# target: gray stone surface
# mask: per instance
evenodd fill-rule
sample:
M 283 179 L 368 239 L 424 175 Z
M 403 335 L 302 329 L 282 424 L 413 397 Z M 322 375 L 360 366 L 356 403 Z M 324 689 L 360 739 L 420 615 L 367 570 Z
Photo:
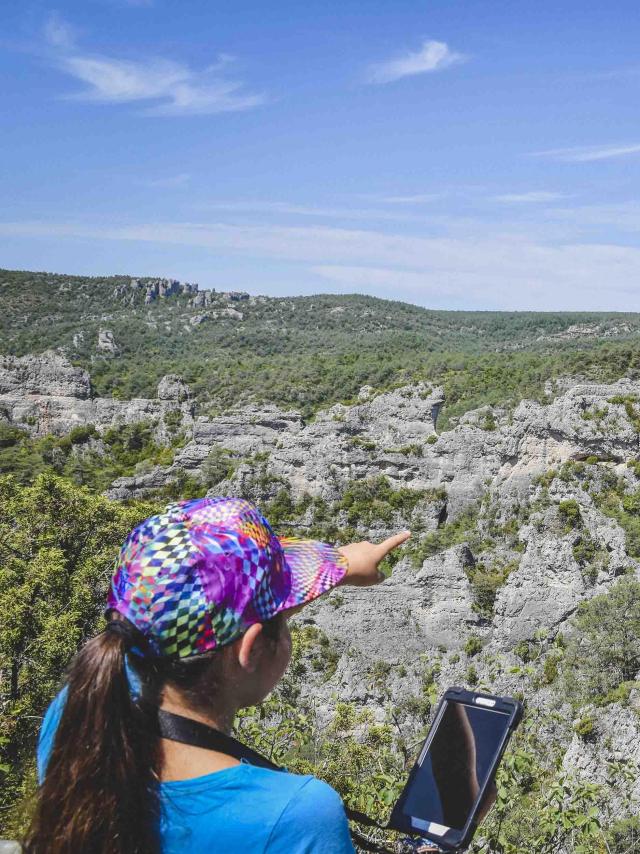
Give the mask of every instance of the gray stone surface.
M 606 788 L 618 788 L 620 773 L 614 770 L 616 763 L 635 763 L 636 768 L 640 770 L 640 742 L 639 733 L 640 693 L 636 690 L 632 695 L 630 704 L 627 708 L 616 703 L 600 709 L 591 709 L 589 713 L 593 717 L 595 728 L 593 738 L 586 739 L 574 734 L 563 759 L 563 767 L 566 772 L 578 776 L 586 782 L 596 783 Z M 640 808 L 640 773 L 633 773 L 631 764 L 631 779 L 622 784 L 615 801 L 624 814 L 628 810 L 623 805 L 628 799 L 633 813 Z
M 115 340 L 113 332 L 107 329 L 103 329 L 98 332 L 97 346 L 96 346 L 99 351 L 113 355 L 117 355 L 119 352 L 119 348 Z
M 465 545 L 456 546 L 428 559 L 416 570 L 407 559 L 397 564 L 390 579 L 372 589 L 345 588 L 340 606 L 321 600 L 304 611 L 305 619 L 312 618 L 325 633 L 369 660 L 382 660 L 400 663 L 415 659 L 426 649 L 443 645 L 450 649 L 458 649 L 465 641 L 470 631 L 478 626 L 479 619 L 472 609 L 472 593 L 465 569 L 473 563 L 473 557 Z
M 53 352 L 47 352 L 38 356 L 14 357 L 0 357 L 0 418 L 21 428 L 35 436 L 50 434 L 64 435 L 77 426 L 92 424 L 100 431 L 116 425 L 147 421 L 155 423 L 158 438 L 164 442 L 168 435 L 163 420 L 164 415 L 170 411 L 179 410 L 185 428 L 193 422 L 193 405 L 188 388 L 182 379 L 172 374 L 160 380 L 158 398 L 122 401 L 111 398 L 92 397 L 90 378 L 87 372 L 71 365 L 65 357 Z

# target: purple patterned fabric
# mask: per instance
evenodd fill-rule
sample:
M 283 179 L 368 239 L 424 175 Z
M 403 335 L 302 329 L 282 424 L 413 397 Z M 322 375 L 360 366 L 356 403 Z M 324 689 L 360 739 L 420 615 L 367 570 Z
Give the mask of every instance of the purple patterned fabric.
M 107 610 L 115 609 L 144 633 L 158 654 L 185 657 L 207 651 L 231 642 L 243 634 L 250 625 L 267 620 L 284 610 L 309 602 L 339 583 L 347 571 L 347 560 L 334 546 L 316 541 L 277 537 L 256 506 L 245 500 L 232 498 L 205 498 L 182 501 L 169 505 L 164 512 L 143 521 L 128 536 L 120 551 L 108 596 Z

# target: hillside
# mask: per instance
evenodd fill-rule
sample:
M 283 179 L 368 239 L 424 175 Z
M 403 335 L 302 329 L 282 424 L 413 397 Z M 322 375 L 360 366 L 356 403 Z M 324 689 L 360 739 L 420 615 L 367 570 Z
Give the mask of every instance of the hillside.
M 202 412 L 218 413 L 239 402 L 268 402 L 300 408 L 307 415 L 332 402 L 353 400 L 363 385 L 385 388 L 425 379 L 443 384 L 447 395 L 446 420 L 482 404 L 513 404 L 524 397 L 543 397 L 545 381 L 569 374 L 608 381 L 634 375 L 640 362 L 640 314 L 457 312 L 434 311 L 412 305 L 359 295 L 276 298 L 251 296 L 240 291 L 216 293 L 173 281 L 123 276 L 96 278 L 1 270 L 0 275 L 0 354 L 23 355 L 59 347 L 74 363 L 90 371 L 96 394 L 123 398 L 150 397 L 162 375 L 178 372 L 189 382 Z
M 208 494 L 242 495 L 257 502 L 277 530 L 339 542 L 380 539 L 407 526 L 414 536 L 386 567 L 390 579 L 374 590 L 338 590 L 304 611 L 294 631 L 295 653 L 289 676 L 261 714 L 251 710 L 240 720 L 240 733 L 297 771 L 317 773 L 334 784 L 351 806 L 384 816 L 403 779 L 441 691 L 454 684 L 517 695 L 526 701 L 526 718 L 503 770 L 499 806 L 472 850 L 480 854 L 619 854 L 637 852 L 640 793 L 640 382 L 625 379 L 610 385 L 575 383 L 546 405 L 523 400 L 511 414 L 485 407 L 465 414 L 453 430 L 440 429 L 443 389 L 419 383 L 380 393 L 364 388 L 354 406 L 333 405 L 306 422 L 297 411 L 253 404 L 215 417 L 196 417 L 188 386 L 175 375 L 163 378 L 153 398 L 122 401 L 91 396 L 90 376 L 57 354 L 0 359 L 0 470 L 14 475 L 0 480 L 0 605 L 6 618 L 0 629 L 0 670 L 15 675 L 1 683 L 0 728 L 7 779 L 0 779 L 0 805 L 17 833 L 28 810 L 35 723 L 58 683 L 63 665 L 81 640 L 97 629 L 113 557 L 127 527 L 169 499 Z
M 201 292 L 191 285 L 154 280 L 92 279 L 4 273 L 0 360 L 0 650 L 0 833 L 18 834 L 26 823 L 35 782 L 33 759 L 36 726 L 77 646 L 101 627 L 103 601 L 115 553 L 131 525 L 173 500 L 207 494 L 241 496 L 257 502 L 277 531 L 341 543 L 382 537 L 409 527 L 413 538 L 384 565 L 388 581 L 370 590 L 338 590 L 304 610 L 294 625 L 294 655 L 289 674 L 262 711 L 246 710 L 238 724 L 239 734 L 297 772 L 318 774 L 335 786 L 349 805 L 384 818 L 399 790 L 443 689 L 455 684 L 519 696 L 526 703 L 526 717 L 500 772 L 498 804 L 470 850 L 479 854 L 639 854 L 640 834 L 640 316 L 438 312 L 356 295 L 281 299 Z

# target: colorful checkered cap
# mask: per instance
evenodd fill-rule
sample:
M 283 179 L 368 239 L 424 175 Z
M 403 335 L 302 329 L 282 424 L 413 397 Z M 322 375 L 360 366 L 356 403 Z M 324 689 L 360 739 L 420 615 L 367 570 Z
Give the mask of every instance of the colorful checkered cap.
M 147 638 L 156 653 L 181 658 L 204 652 L 229 643 L 243 634 L 250 625 L 267 620 L 284 610 L 309 602 L 339 583 L 347 571 L 347 560 L 334 546 L 313 540 L 277 537 L 256 506 L 246 500 L 233 498 L 200 498 L 170 504 L 164 512 L 144 520 L 128 536 L 117 559 L 107 603 L 107 611 L 114 609 L 133 623 Z

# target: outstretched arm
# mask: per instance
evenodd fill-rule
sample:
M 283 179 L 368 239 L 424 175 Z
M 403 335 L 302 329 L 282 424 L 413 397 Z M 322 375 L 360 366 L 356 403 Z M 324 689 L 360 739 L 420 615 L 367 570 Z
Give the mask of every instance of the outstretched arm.
M 379 544 L 373 544 L 367 541 L 345 545 L 338 549 L 348 560 L 348 570 L 341 583 L 345 585 L 359 586 L 363 587 L 377 584 L 384 580 L 384 574 L 377 568 L 381 561 L 393 550 L 404 543 L 411 535 L 411 531 L 404 531 L 389 538 Z

